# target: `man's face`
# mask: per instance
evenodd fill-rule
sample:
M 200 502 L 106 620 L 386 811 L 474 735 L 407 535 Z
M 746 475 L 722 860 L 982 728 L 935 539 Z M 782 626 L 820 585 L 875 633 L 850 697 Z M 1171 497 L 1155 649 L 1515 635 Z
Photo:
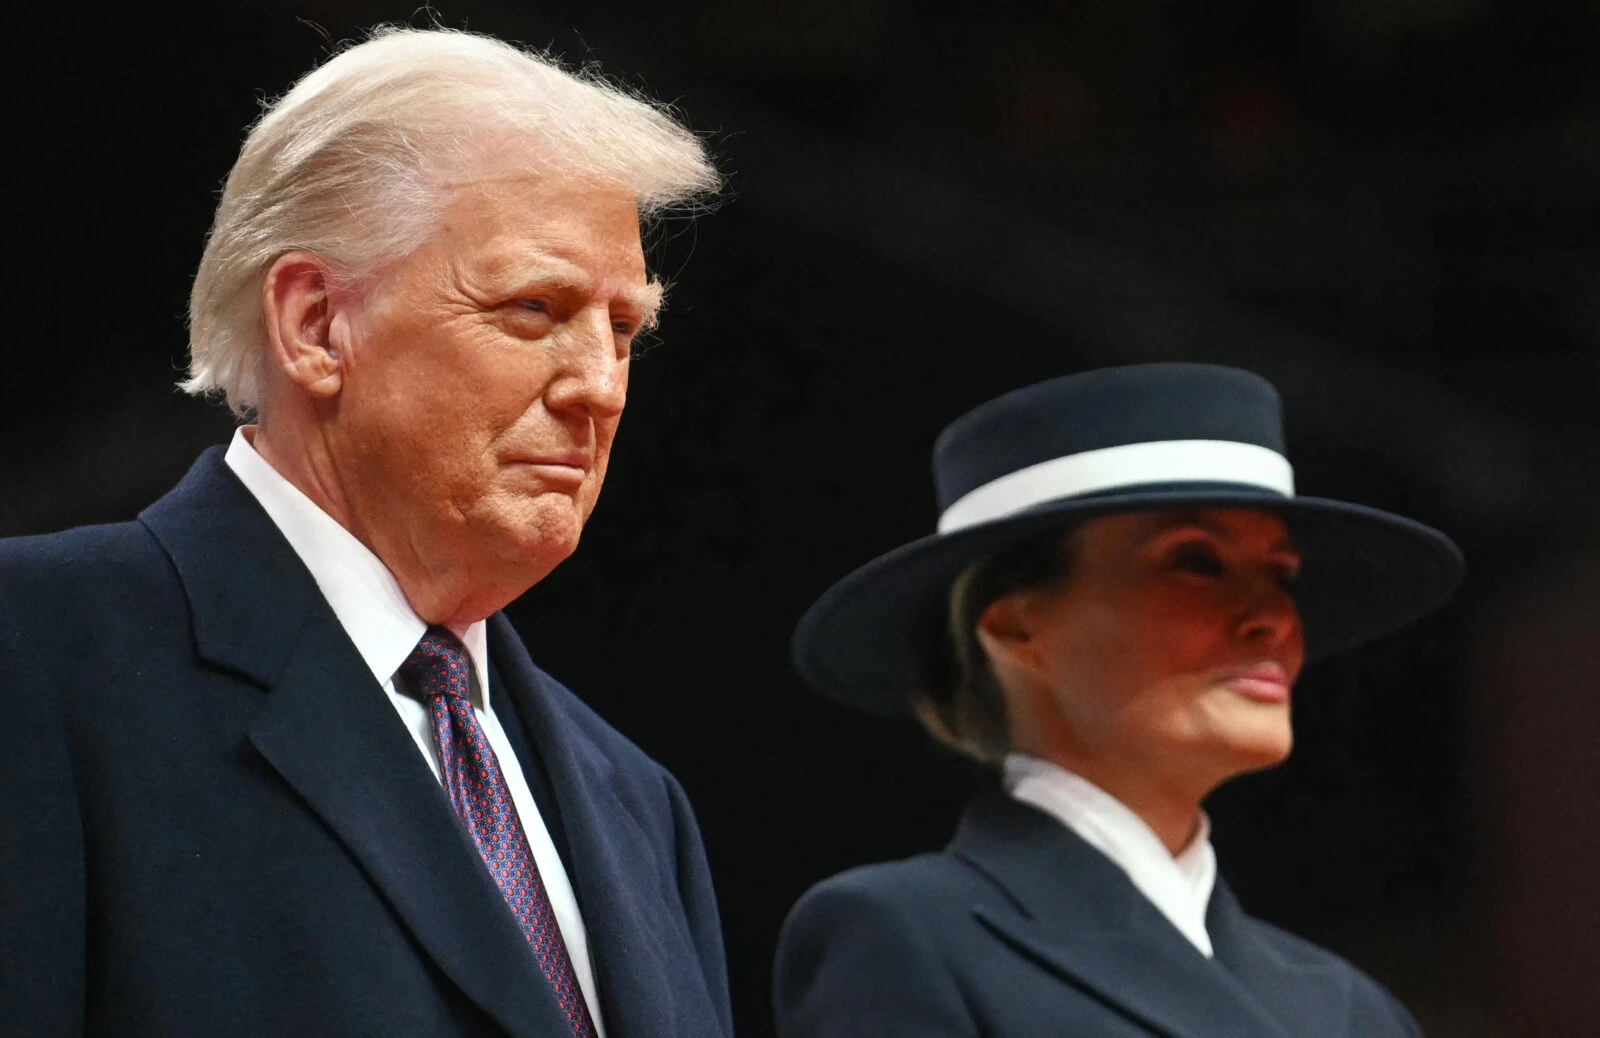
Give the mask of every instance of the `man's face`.
M 661 291 L 647 279 L 633 196 L 593 184 L 515 176 L 481 178 L 456 185 L 435 237 L 396 266 L 351 315 L 342 335 L 344 377 L 327 443 L 357 535 L 393 569 L 433 582 L 520 593 L 572 553 L 599 493 L 626 393 L 631 339 L 654 315 Z M 432 622 L 477 618 L 424 615 Z

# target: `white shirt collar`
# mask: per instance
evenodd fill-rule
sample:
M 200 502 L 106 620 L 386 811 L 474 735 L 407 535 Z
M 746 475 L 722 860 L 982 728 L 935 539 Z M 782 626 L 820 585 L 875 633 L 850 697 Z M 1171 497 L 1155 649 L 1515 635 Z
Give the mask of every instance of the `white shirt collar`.
M 427 625 L 411 608 L 394 576 L 374 553 L 271 466 L 256 452 L 244 427 L 237 429 L 223 460 L 258 501 L 306 567 L 379 684 L 387 686 L 425 633 Z M 486 623 L 482 621 L 450 629 L 463 641 L 474 664 L 483 701 L 477 706 L 488 709 L 488 688 Z
M 1122 869 L 1133 883 L 1178 930 L 1208 958 L 1214 953 L 1205 922 L 1206 910 L 1216 883 L 1216 858 L 1209 838 L 1210 822 L 1202 811 L 1199 830 L 1179 854 L 1172 855 L 1153 830 L 1127 806 L 1085 779 L 1051 762 L 1014 752 L 1004 760 L 1004 785 L 1014 799 L 1033 805 L 1063 823 Z

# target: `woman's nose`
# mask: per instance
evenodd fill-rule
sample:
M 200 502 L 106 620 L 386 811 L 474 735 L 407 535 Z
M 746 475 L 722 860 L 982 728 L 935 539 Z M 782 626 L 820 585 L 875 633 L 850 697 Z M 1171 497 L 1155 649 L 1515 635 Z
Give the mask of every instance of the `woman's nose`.
M 1240 624 L 1240 634 L 1247 639 L 1276 645 L 1300 634 L 1300 619 L 1294 599 L 1281 585 L 1276 576 L 1270 576 L 1267 580 L 1256 582 L 1251 590 L 1250 604 Z

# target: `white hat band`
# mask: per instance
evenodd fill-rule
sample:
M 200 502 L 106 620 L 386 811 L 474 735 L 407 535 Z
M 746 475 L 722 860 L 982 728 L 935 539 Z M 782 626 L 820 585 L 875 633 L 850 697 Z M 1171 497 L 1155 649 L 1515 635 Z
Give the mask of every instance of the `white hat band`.
M 1293 470 L 1287 458 L 1272 449 L 1253 444 L 1219 440 L 1176 440 L 1126 444 L 1055 458 L 1016 470 L 969 491 L 943 512 L 937 526 L 938 532 L 947 533 L 999 519 L 1049 501 L 1146 484 L 1215 482 L 1255 486 L 1286 497 L 1294 497 Z

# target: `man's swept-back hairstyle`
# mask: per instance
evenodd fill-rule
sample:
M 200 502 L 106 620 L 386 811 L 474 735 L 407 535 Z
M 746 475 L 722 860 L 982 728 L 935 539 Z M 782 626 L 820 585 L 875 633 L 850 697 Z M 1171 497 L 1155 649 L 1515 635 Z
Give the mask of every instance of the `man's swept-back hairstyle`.
M 190 362 L 186 392 L 223 394 L 236 414 L 246 415 L 259 405 L 267 347 L 260 292 L 270 264 L 288 251 L 305 250 L 320 256 L 350 283 L 374 277 L 428 239 L 446 202 L 448 182 L 487 162 L 513 159 L 531 175 L 588 178 L 633 192 L 644 220 L 676 210 L 692 209 L 721 183 L 701 141 L 662 106 L 627 92 L 591 71 L 568 72 L 552 60 L 488 37 L 456 31 L 384 28 L 310 72 L 267 109 L 249 133 L 227 180 L 194 282 L 190 302 Z

